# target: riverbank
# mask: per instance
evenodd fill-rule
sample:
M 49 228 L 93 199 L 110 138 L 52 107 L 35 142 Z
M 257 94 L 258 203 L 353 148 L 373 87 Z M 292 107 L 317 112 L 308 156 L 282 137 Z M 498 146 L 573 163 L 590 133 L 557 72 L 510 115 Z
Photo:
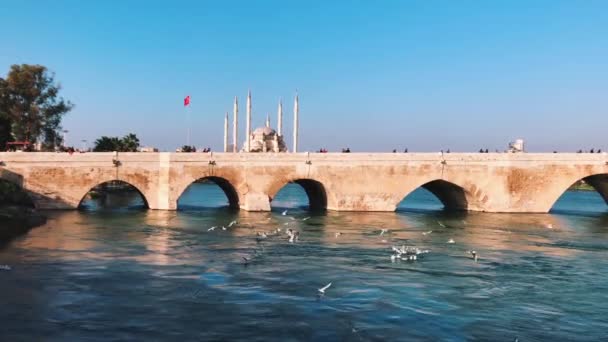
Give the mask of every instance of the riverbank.
M 0 206 L 0 244 L 6 243 L 16 237 L 26 233 L 33 228 L 41 225 L 46 222 L 46 217 L 37 212 L 33 209 L 19 206 Z

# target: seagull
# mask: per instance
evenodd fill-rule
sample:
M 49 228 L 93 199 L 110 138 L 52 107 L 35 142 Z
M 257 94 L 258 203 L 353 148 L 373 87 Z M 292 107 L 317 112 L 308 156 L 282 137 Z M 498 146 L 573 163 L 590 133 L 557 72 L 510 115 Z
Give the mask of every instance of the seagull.
M 449 244 L 451 244 L 455 243 L 454 239 L 450 239 L 446 242 Z
M 288 210 L 284 210 L 282 213 L 282 216 L 286 216 L 288 212 Z
M 343 233 L 339 232 L 336 232 L 335 235 L 336 239 L 337 238 Z
M 386 232 L 387 234 L 388 230 L 383 228 L 382 230 L 381 228 L 380 236 L 383 236 Z
M 429 231 L 421 233 L 426 236 L 427 235 L 432 233 L 434 231 L 431 230 Z
M 438 221 L 437 222 L 439 225 L 440 226 L 443 228 L 446 228 L 445 224 L 441 223 L 443 222 Z
M 475 262 L 476 260 L 476 263 L 478 259 L 478 255 L 476 251 L 468 251 L 468 253 L 470 253 L 473 257 Z
M 325 291 L 332 285 L 331 281 L 330 283 L 323 287 L 317 290 L 320 292 L 318 293 L 325 294 Z
M 238 221 L 234 220 L 230 222 L 228 226 L 228 227 L 232 227 L 234 225 L 238 223 L 236 222 Z
M 263 238 L 267 238 L 267 236 L 266 232 L 258 232 L 256 233 L 258 237 Z
M 224 226 L 222 226 L 222 230 L 224 230 L 225 232 L 226 228 L 225 226 Z
M 212 231 L 216 229 L 218 227 L 214 226 L 210 228 L 206 231 Z
M 297 242 L 299 238 L 299 232 L 295 231 L 291 229 L 290 228 L 287 232 L 287 233 L 290 237 L 289 241 L 290 243 Z
M 305 221 L 311 218 L 312 217 L 306 217 L 301 220 L 304 221 Z

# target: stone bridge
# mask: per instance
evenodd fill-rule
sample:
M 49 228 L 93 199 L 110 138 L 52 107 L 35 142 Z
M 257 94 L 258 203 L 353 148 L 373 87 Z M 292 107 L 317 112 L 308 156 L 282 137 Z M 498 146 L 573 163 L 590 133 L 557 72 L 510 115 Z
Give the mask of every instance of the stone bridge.
M 232 153 L 77 153 L 14 153 L 0 153 L 0 178 L 20 185 L 30 194 L 36 207 L 43 209 L 76 209 L 86 194 L 95 186 L 108 181 L 120 180 L 137 187 L 150 209 L 175 210 L 180 196 L 189 185 L 200 179 L 208 179 L 218 184 L 226 194 L 231 206 L 250 211 L 268 211 L 273 198 L 284 185 L 291 182 L 301 184 L 308 196 L 311 209 L 325 209 L 343 211 L 393 211 L 403 198 L 420 186 L 428 189 L 449 209 L 495 212 L 548 212 L 559 197 L 575 182 L 582 179 L 593 186 L 608 203 L 608 156 L 604 154 L 573 154 L 441 153 L 280 153 L 276 154 Z

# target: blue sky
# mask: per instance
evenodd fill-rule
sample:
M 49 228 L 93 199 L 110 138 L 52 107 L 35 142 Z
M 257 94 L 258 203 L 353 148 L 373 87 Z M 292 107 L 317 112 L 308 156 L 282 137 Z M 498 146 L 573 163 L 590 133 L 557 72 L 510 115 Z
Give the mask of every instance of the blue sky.
M 300 98 L 300 149 L 312 151 L 323 147 L 333 150 L 348 146 L 354 151 L 388 151 L 407 147 L 412 151 L 474 151 L 480 148 L 504 149 L 509 140 L 524 138 L 532 151 L 572 150 L 595 147 L 608 150 L 608 1 L 190 1 L 19 1 L 0 1 L 1 40 L 0 45 L 0 74 L 4 76 L 11 64 L 32 63 L 43 64 L 53 71 L 63 87 L 63 96 L 77 105 L 64 119 L 70 143 L 80 147 L 82 138 L 91 141 L 102 135 L 138 134 L 143 144 L 171 150 L 185 143 L 187 120 L 182 101 L 185 95 L 192 96 L 191 123 L 194 144 L 222 149 L 224 112 L 231 111 L 234 95 L 241 99 L 240 138 L 244 138 L 244 104 L 248 88 L 253 92 L 253 126 L 261 126 L 269 112 L 274 126 L 278 99 L 284 99 L 286 140 L 291 147 L 293 97 L 297 88 Z

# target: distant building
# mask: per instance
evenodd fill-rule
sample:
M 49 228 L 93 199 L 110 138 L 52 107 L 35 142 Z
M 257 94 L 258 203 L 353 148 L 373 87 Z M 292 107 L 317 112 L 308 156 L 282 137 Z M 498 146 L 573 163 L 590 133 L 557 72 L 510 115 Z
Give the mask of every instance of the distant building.
M 139 152 L 159 152 L 159 150 L 157 148 L 148 146 L 144 146 L 146 147 L 141 147 L 139 148 Z
M 521 153 L 525 152 L 524 147 L 524 140 L 522 139 L 517 139 L 513 142 L 510 142 L 509 144 L 509 148 L 508 152 L 513 153 Z
M 268 126 L 255 129 L 251 135 L 250 142 L 250 146 L 248 151 L 246 150 L 246 146 L 243 146 L 243 152 L 288 152 L 282 136 L 279 136 L 277 132 L 273 129 Z
M 266 152 L 270 153 L 289 152 L 285 143 L 282 129 L 283 115 L 282 102 L 279 100 L 277 120 L 277 130 L 270 128 L 270 118 L 267 117 L 265 126 L 251 131 L 251 123 L 252 109 L 251 93 L 249 92 L 247 98 L 246 133 L 245 140 L 239 152 L 247 152 L 262 153 Z M 229 139 L 228 135 L 229 127 L 228 114 L 227 112 L 224 121 L 224 152 L 238 152 L 238 101 L 235 96 L 233 115 L 233 125 L 232 144 L 229 144 Z M 298 148 L 298 133 L 299 119 L 298 121 L 299 107 L 298 97 L 296 93 L 294 101 L 294 109 L 293 152 L 297 152 Z

